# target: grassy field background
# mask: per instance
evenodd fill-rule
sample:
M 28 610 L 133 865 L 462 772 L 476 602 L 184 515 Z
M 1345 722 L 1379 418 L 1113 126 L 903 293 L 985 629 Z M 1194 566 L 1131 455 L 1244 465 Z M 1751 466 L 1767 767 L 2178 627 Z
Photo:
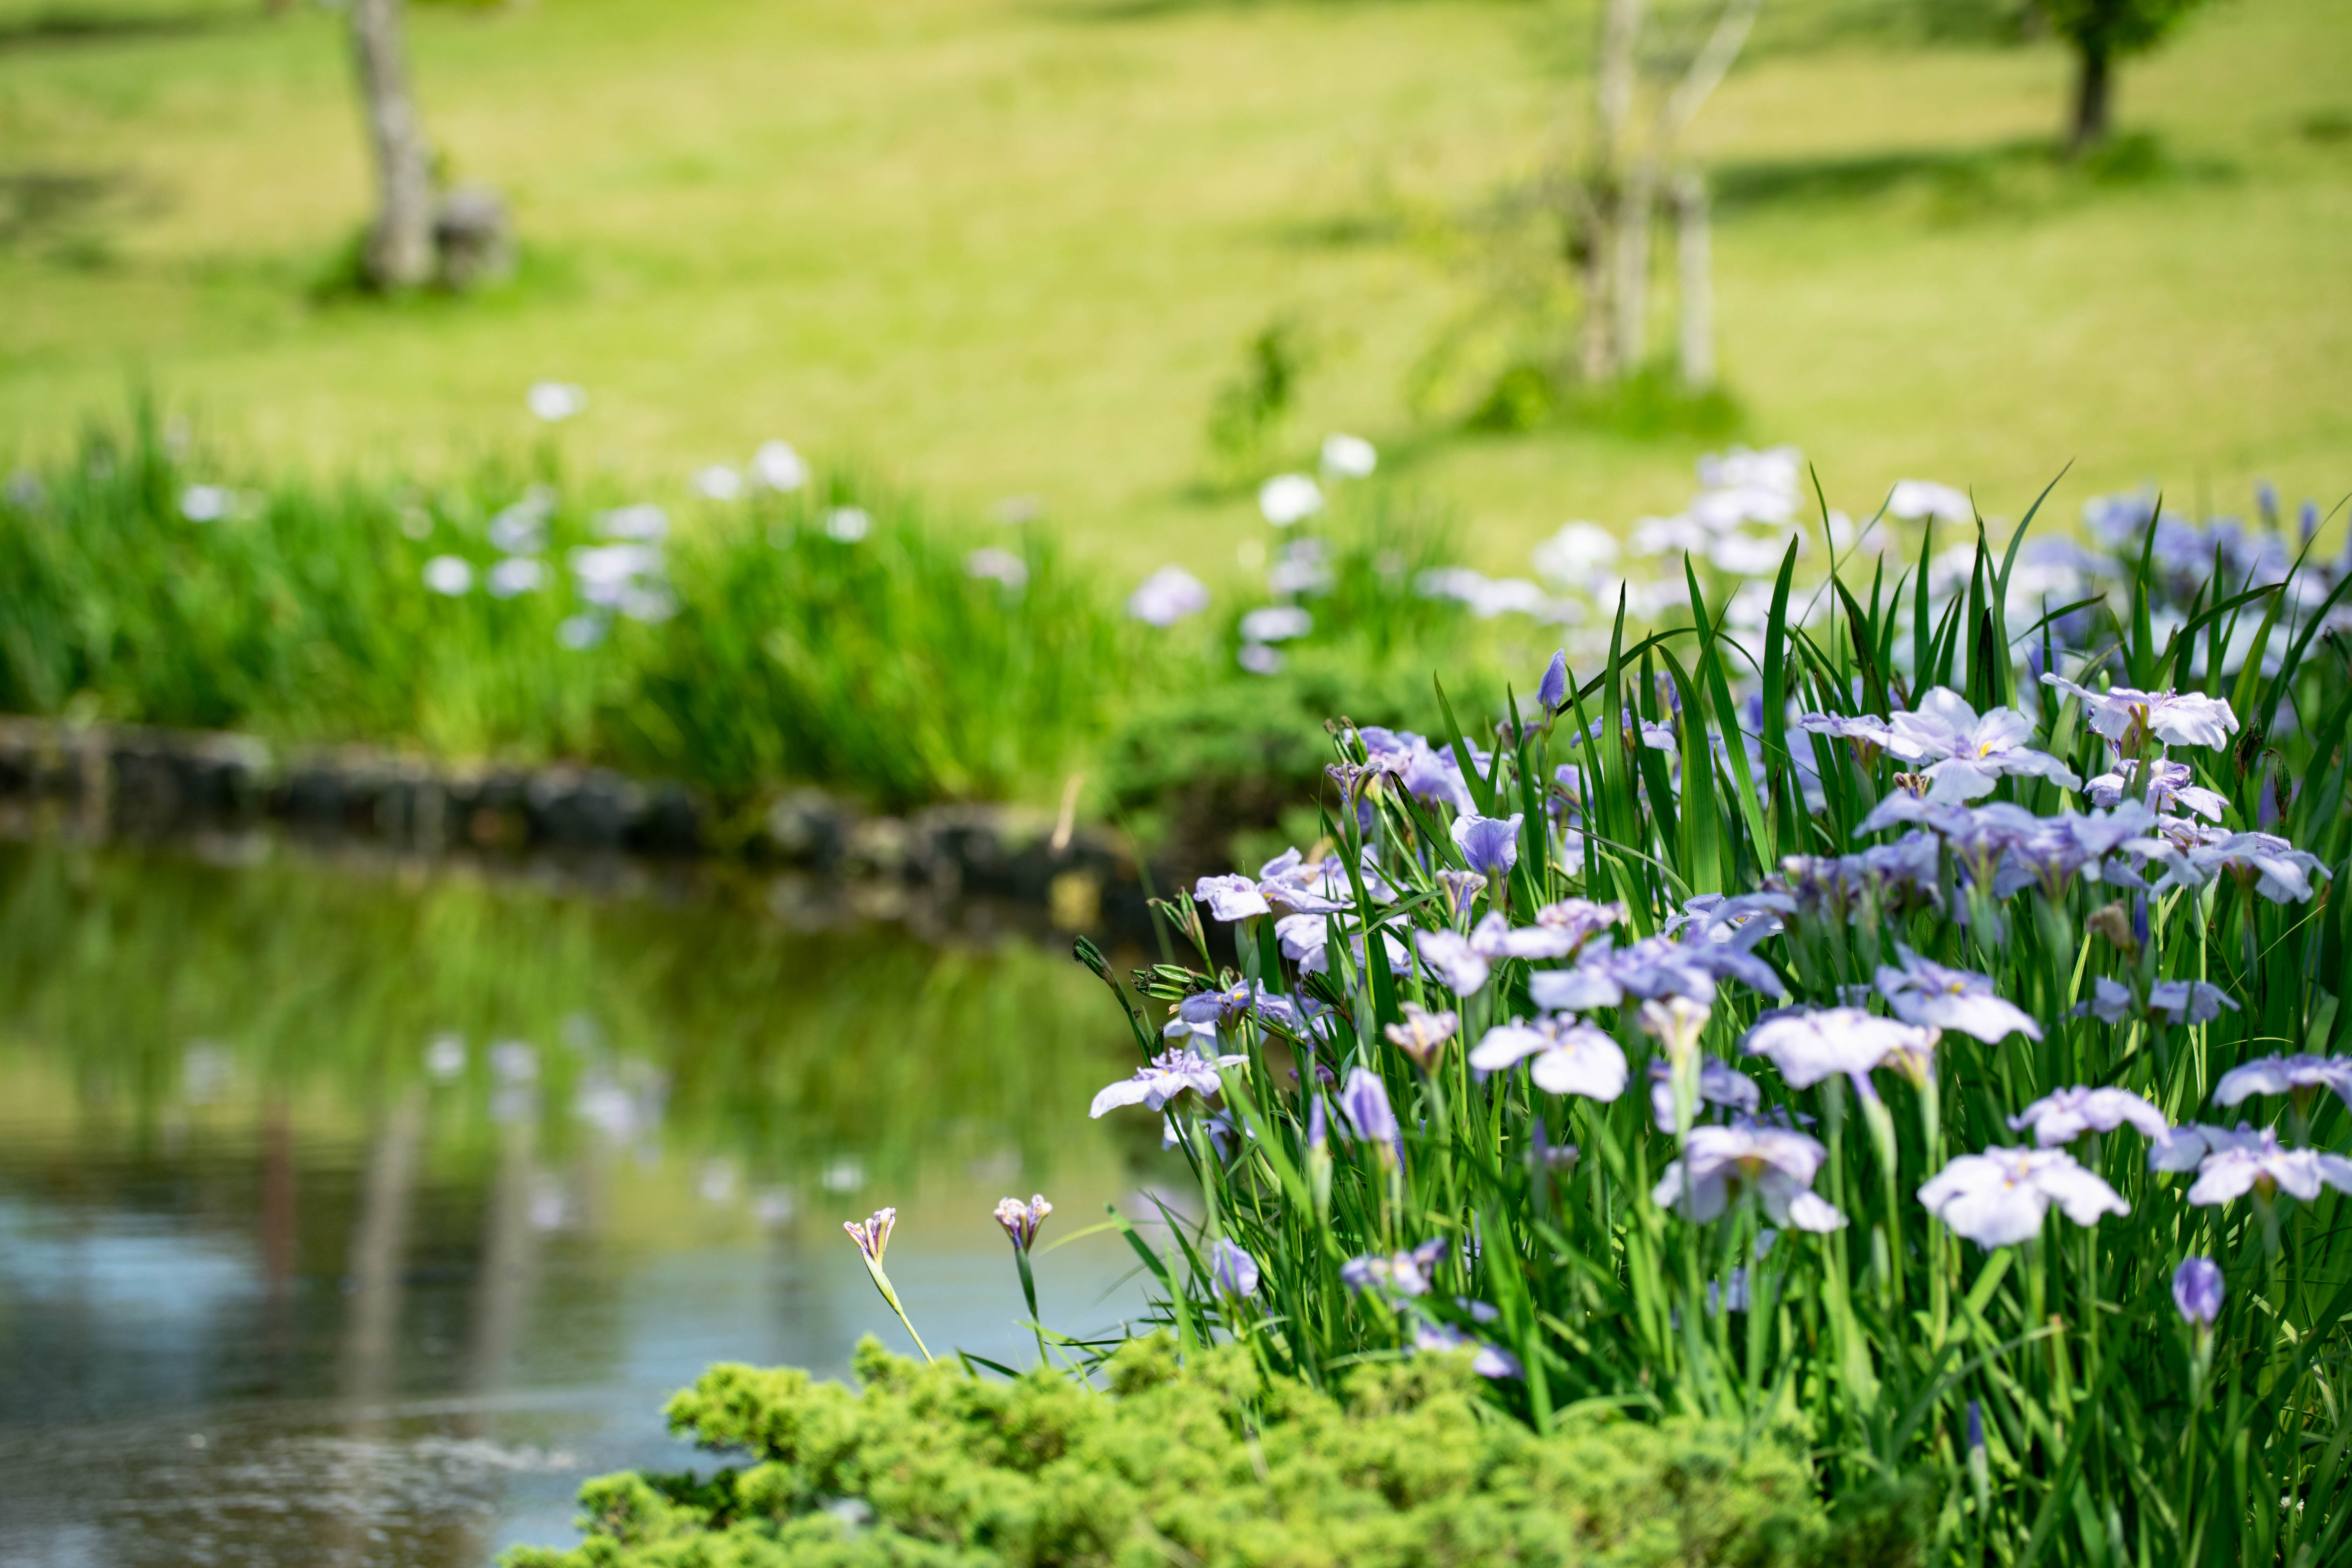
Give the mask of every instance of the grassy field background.
M 515 7 L 416 6 L 411 30 L 428 128 L 455 174 L 509 193 L 526 248 L 519 279 L 487 299 L 381 303 L 318 294 L 369 206 L 340 14 L 303 5 L 266 19 L 257 0 L 0 0 L 0 462 L 58 451 L 80 422 L 148 384 L 252 470 L 429 468 L 540 439 L 520 395 L 541 376 L 583 383 L 593 407 L 557 438 L 660 500 L 771 436 L 886 473 L 959 510 L 1032 492 L 1078 552 L 1139 571 L 1172 557 L 1214 572 L 1262 530 L 1243 490 L 1207 483 L 1206 412 L 1258 327 L 1287 315 L 1314 347 L 1291 447 L 1342 427 L 1371 437 L 1458 514 L 1472 560 L 1501 568 L 1570 516 L 1619 523 L 1679 504 L 1701 442 L 1562 429 L 1507 437 L 1460 434 L 1461 397 L 1416 410 L 1407 389 L 1434 340 L 1490 291 L 1504 253 L 1478 238 L 1581 134 L 1589 0 L 1204 3 L 1172 0 L 552 0 Z M 2352 484 L 2352 17 L 2338 0 L 2225 0 L 2121 79 L 2122 129 L 2148 137 L 2096 175 L 2054 166 L 2044 151 L 2063 110 L 2069 63 L 2055 43 L 2011 41 L 1967 0 L 1771 0 L 1753 47 L 1701 120 L 1696 143 L 1717 182 L 1721 354 L 1751 442 L 1799 442 L 1849 507 L 1909 474 L 1976 487 L 1989 511 L 2013 513 L 2070 459 L 2063 500 L 2147 480 L 2240 510 L 2257 475 L 2331 502 Z

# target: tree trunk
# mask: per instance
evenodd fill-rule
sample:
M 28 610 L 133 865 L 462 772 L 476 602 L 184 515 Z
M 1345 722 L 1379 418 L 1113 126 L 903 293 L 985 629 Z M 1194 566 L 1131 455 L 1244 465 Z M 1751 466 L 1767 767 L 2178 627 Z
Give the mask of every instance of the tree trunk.
M 1614 357 L 1619 376 L 1638 375 L 1646 361 L 1647 289 L 1651 262 L 1650 244 L 1658 181 L 1655 161 L 1646 156 L 1637 162 L 1623 188 L 1616 226 L 1616 274 L 1613 284 Z
M 2109 128 L 2111 76 L 2109 53 L 2104 45 L 2080 45 L 2080 65 L 2069 153 L 2077 157 L 2095 148 L 2105 141 Z
M 1636 86 L 1636 54 L 1644 0 L 1605 0 L 1595 72 L 1594 140 L 1583 188 L 1584 244 L 1580 271 L 1583 315 L 1580 336 L 1580 371 L 1587 383 L 1612 381 L 1626 368 L 1620 349 L 1623 311 L 1618 300 L 1625 267 L 1621 253 L 1629 237 L 1623 219 L 1630 195 L 1623 180 L 1623 151 Z
M 1672 196 L 1677 221 L 1679 333 L 1679 375 L 1684 386 L 1694 391 L 1712 387 L 1716 379 L 1711 278 L 1711 238 L 1709 200 L 1704 178 L 1695 171 L 1685 171 L 1673 181 Z
M 430 280 L 434 266 L 432 194 L 428 155 L 409 86 L 403 32 L 403 0 L 351 0 L 352 37 L 358 79 L 376 169 L 379 209 L 366 245 L 365 268 L 370 281 L 381 289 L 414 287 Z

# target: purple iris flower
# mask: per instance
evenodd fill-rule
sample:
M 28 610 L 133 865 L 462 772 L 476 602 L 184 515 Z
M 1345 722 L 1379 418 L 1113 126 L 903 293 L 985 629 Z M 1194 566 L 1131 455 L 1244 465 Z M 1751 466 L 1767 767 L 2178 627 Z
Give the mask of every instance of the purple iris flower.
M 2043 1037 L 2040 1026 L 2020 1008 L 1997 995 L 1989 976 L 1937 964 L 1899 943 L 1896 950 L 1903 967 L 1879 966 L 1875 986 L 1899 1017 L 1907 1022 L 1969 1035 L 1988 1044 L 1997 1043 L 2013 1031 L 2038 1041 Z
M 1572 952 L 1592 936 L 1627 919 L 1627 907 L 1621 901 L 1603 903 L 1574 897 L 1540 907 L 1535 916 L 1538 927 L 1559 932 L 1566 944 L 1564 952 Z
M 2161 1112 L 2143 1097 L 2122 1089 L 2077 1087 L 2061 1089 L 2030 1104 L 2023 1112 L 2008 1119 L 2012 1131 L 2033 1128 L 2037 1142 L 2044 1148 L 2066 1144 L 2090 1131 L 2109 1132 L 2127 1124 L 2152 1139 L 2165 1134 L 2169 1129 Z
M 1210 1059 L 1182 1048 L 1172 1048 L 1163 1052 L 1129 1078 L 1107 1086 L 1093 1098 L 1088 1114 L 1095 1119 L 1118 1107 L 1140 1104 L 1154 1111 L 1160 1111 L 1171 1100 L 1189 1089 L 1204 1097 L 1218 1092 L 1222 1086 L 1218 1068 L 1245 1063 L 1246 1056 L 1234 1055 Z
M 2184 1321 L 2196 1326 L 2210 1326 L 2217 1321 L 2226 1292 L 2221 1270 L 2212 1260 L 2200 1256 L 2191 1256 L 2184 1259 L 2174 1273 L 2171 1289 L 2176 1306 Z
M 1209 905 L 1212 917 L 1221 922 L 1231 922 L 1272 912 L 1255 880 L 1241 875 L 1206 876 L 1198 879 L 1193 895 L 1196 900 Z
M 1416 1329 L 1414 1346 L 1419 1352 L 1443 1352 L 1465 1350 L 1473 1351 L 1472 1369 L 1477 1375 L 1492 1380 L 1524 1377 L 1524 1367 L 1511 1352 L 1473 1336 L 1455 1326 L 1425 1321 Z
M 1507 877 L 1517 862 L 1523 814 L 1515 814 L 1505 819 L 1473 815 L 1459 816 L 1452 826 L 1452 836 L 1471 870 L 1494 878 Z
M 2306 1054 L 2271 1056 L 2252 1060 L 2222 1075 L 2212 1097 L 2216 1104 L 2233 1107 L 2252 1095 L 2290 1095 L 2304 1100 L 2319 1089 L 2332 1089 L 2352 1108 L 2352 1057 L 2323 1058 Z
M 1541 679 L 1537 695 L 1539 706 L 1548 713 L 1556 713 L 1566 704 L 1568 690 L 1568 674 L 1564 649 L 1555 651 Z
M 1353 900 L 1343 862 L 1331 858 L 1310 864 L 1305 862 L 1299 851 L 1294 847 L 1261 868 L 1256 890 L 1263 900 L 1296 914 L 1328 914 L 1347 909 Z
M 1532 1056 L 1531 1079 L 1537 1087 L 1549 1093 L 1579 1095 L 1605 1103 L 1614 1101 L 1627 1086 L 1628 1067 L 1621 1047 L 1608 1034 L 1590 1025 L 1564 1016 L 1549 1016 L 1526 1024 L 1513 1023 L 1490 1029 L 1467 1057 L 1468 1065 L 1481 1074 L 1506 1070 Z
M 1932 1051 L 1932 1035 L 1927 1029 L 1849 1006 L 1821 1010 L 1784 1012 L 1759 1019 L 1743 1043 L 1745 1054 L 1769 1056 L 1790 1088 L 1804 1089 L 1843 1072 L 1857 1079 L 1891 1061 L 1899 1065 Z
M 1360 1066 L 1352 1069 L 1339 1097 L 1339 1109 L 1358 1140 L 1390 1147 L 1402 1153 L 1401 1131 L 1381 1077 Z
M 1843 1214 L 1811 1190 L 1811 1183 L 1828 1154 L 1822 1144 L 1802 1133 L 1751 1121 L 1727 1126 L 1700 1125 L 1685 1135 L 1683 1155 L 1669 1164 L 1652 1195 L 1658 1207 L 1680 1211 L 1696 1223 L 1708 1223 L 1720 1216 L 1741 1194 L 1754 1192 L 1772 1223 L 1817 1233 L 1834 1231 L 1848 1223 Z
M 994 1206 L 993 1215 L 1008 1236 L 1017 1252 L 1027 1253 L 1045 1218 L 1053 1212 L 1054 1205 L 1040 1194 L 1035 1194 L 1026 1205 L 1016 1197 L 1004 1197 Z
M 2149 806 L 2158 814 L 2169 814 L 2176 805 L 2216 823 L 2222 819 L 2228 802 L 2215 792 L 2195 785 L 2193 771 L 2186 764 L 2159 760 L 2153 768 Z M 2137 797 L 2139 763 L 2125 759 L 2107 773 L 2086 780 L 2084 792 L 2095 805 L 2115 806 L 2126 797 Z
M 1437 752 L 1415 736 L 1413 747 L 1399 775 L 1405 791 L 1424 802 L 1443 802 L 1460 813 L 1471 812 L 1475 805 L 1453 751 Z
M 2135 731 L 2169 744 L 2217 747 L 2228 744 L 2228 735 L 2240 726 L 2229 701 L 2200 694 L 2146 690 L 2118 686 L 2102 694 L 2051 673 L 2044 673 L 2041 682 L 2083 702 L 2091 729 L 2112 741 L 2121 743 Z M 2210 567 L 2210 558 L 2199 563 Z
M 2152 985 L 2144 1007 L 2130 988 L 2111 978 L 2100 975 L 2094 980 L 2094 995 L 2074 1009 L 2075 1016 L 2091 1016 L 2112 1025 L 2139 1015 L 2177 1026 L 2201 1024 L 2218 1017 L 2223 1010 L 2239 1011 L 2239 1005 L 2219 987 L 2202 981 L 2159 981 Z
M 1921 905 L 1942 906 L 1938 877 L 1940 855 L 1938 841 L 1929 833 L 1915 830 L 1895 843 L 1842 857 L 1788 857 L 1770 884 L 1792 895 L 1802 915 L 1857 918 L 1872 905 L 1898 913 Z
M 1250 1253 L 1227 1238 L 1220 1237 L 1212 1247 L 1212 1273 L 1219 1289 L 1236 1299 L 1246 1300 L 1255 1296 L 1260 1284 L 1261 1273 L 1258 1263 Z
M 2104 1213 L 2127 1214 L 2130 1206 L 2102 1179 L 2060 1150 L 1993 1147 L 1980 1153 L 1958 1156 L 1917 1192 L 1921 1202 L 1956 1233 L 1987 1248 L 2012 1245 L 2040 1236 L 2050 1206 L 2055 1202 L 2077 1226 L 2092 1226 Z
M 1752 1079 L 1711 1056 L 1702 1059 L 1698 1089 L 1699 1102 L 1724 1107 L 1742 1116 L 1753 1116 L 1760 1106 L 1760 1089 Z M 1647 1068 L 1654 1122 L 1661 1132 L 1675 1133 L 1672 1068 L 1666 1061 L 1654 1058 Z
M 1432 1276 L 1445 1249 L 1445 1239 L 1438 1236 L 1412 1249 L 1385 1256 L 1368 1253 L 1342 1263 L 1339 1272 L 1342 1282 L 1358 1290 L 1374 1291 L 1395 1301 L 1427 1295 L 1433 1287 Z

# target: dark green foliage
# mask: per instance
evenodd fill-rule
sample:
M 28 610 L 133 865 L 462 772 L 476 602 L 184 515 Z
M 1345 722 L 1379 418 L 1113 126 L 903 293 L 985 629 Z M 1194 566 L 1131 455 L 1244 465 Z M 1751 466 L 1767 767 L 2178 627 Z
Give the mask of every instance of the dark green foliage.
M 1042 1371 L 1015 1382 L 982 1382 L 947 1363 L 928 1369 L 865 1341 L 856 1363 L 862 1390 L 814 1382 L 801 1371 L 718 1365 L 670 1405 L 671 1426 L 714 1447 L 748 1450 L 756 1463 L 705 1479 L 622 1475 L 590 1482 L 582 1494 L 587 1542 L 569 1552 L 524 1548 L 507 1555 L 508 1568 L 646 1568 L 898 1565 L 1118 1564 L 1121 1568 L 1502 1563 L 1620 1568 L 1765 1568 L 1914 1562 L 1916 1550 L 1899 1505 L 1851 1523 L 1831 1520 L 1798 1453 L 1781 1440 L 1743 1442 L 1737 1427 L 1685 1419 L 1645 1425 L 1595 1412 L 1563 1420 L 1548 1438 L 1492 1411 L 1463 1357 L 1430 1356 L 1355 1368 L 1335 1396 L 1260 1373 L 1246 1352 L 1228 1346 L 1178 1360 L 1172 1341 L 1158 1336 L 1128 1344 L 1103 1367 L 1106 1394 Z

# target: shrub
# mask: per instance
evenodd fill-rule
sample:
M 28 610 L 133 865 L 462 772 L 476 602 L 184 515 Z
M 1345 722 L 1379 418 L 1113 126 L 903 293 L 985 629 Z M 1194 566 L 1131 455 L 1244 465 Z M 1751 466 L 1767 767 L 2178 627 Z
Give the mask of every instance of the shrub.
M 815 1382 L 799 1371 L 718 1365 L 670 1405 L 671 1426 L 716 1448 L 749 1450 L 755 1463 L 707 1479 L 618 1475 L 590 1482 L 581 1494 L 588 1541 L 573 1551 L 513 1550 L 506 1568 L 626 1568 L 904 1565 L 1118 1564 L 1125 1568 L 1501 1563 L 1621 1568 L 1772 1568 L 1909 1561 L 1899 1507 L 1861 1523 L 1832 1521 L 1816 1497 L 1808 1468 L 1791 1442 L 1689 1418 L 1643 1425 L 1602 1413 L 1580 1414 L 1542 1436 L 1495 1412 L 1463 1356 L 1356 1367 L 1328 1392 L 1265 1373 L 1237 1346 L 1180 1357 L 1163 1334 L 1125 1344 L 1102 1366 L 1103 1393 L 1045 1370 L 1008 1382 L 984 1381 L 949 1363 L 926 1368 L 864 1341 L 855 1362 L 860 1390 Z

